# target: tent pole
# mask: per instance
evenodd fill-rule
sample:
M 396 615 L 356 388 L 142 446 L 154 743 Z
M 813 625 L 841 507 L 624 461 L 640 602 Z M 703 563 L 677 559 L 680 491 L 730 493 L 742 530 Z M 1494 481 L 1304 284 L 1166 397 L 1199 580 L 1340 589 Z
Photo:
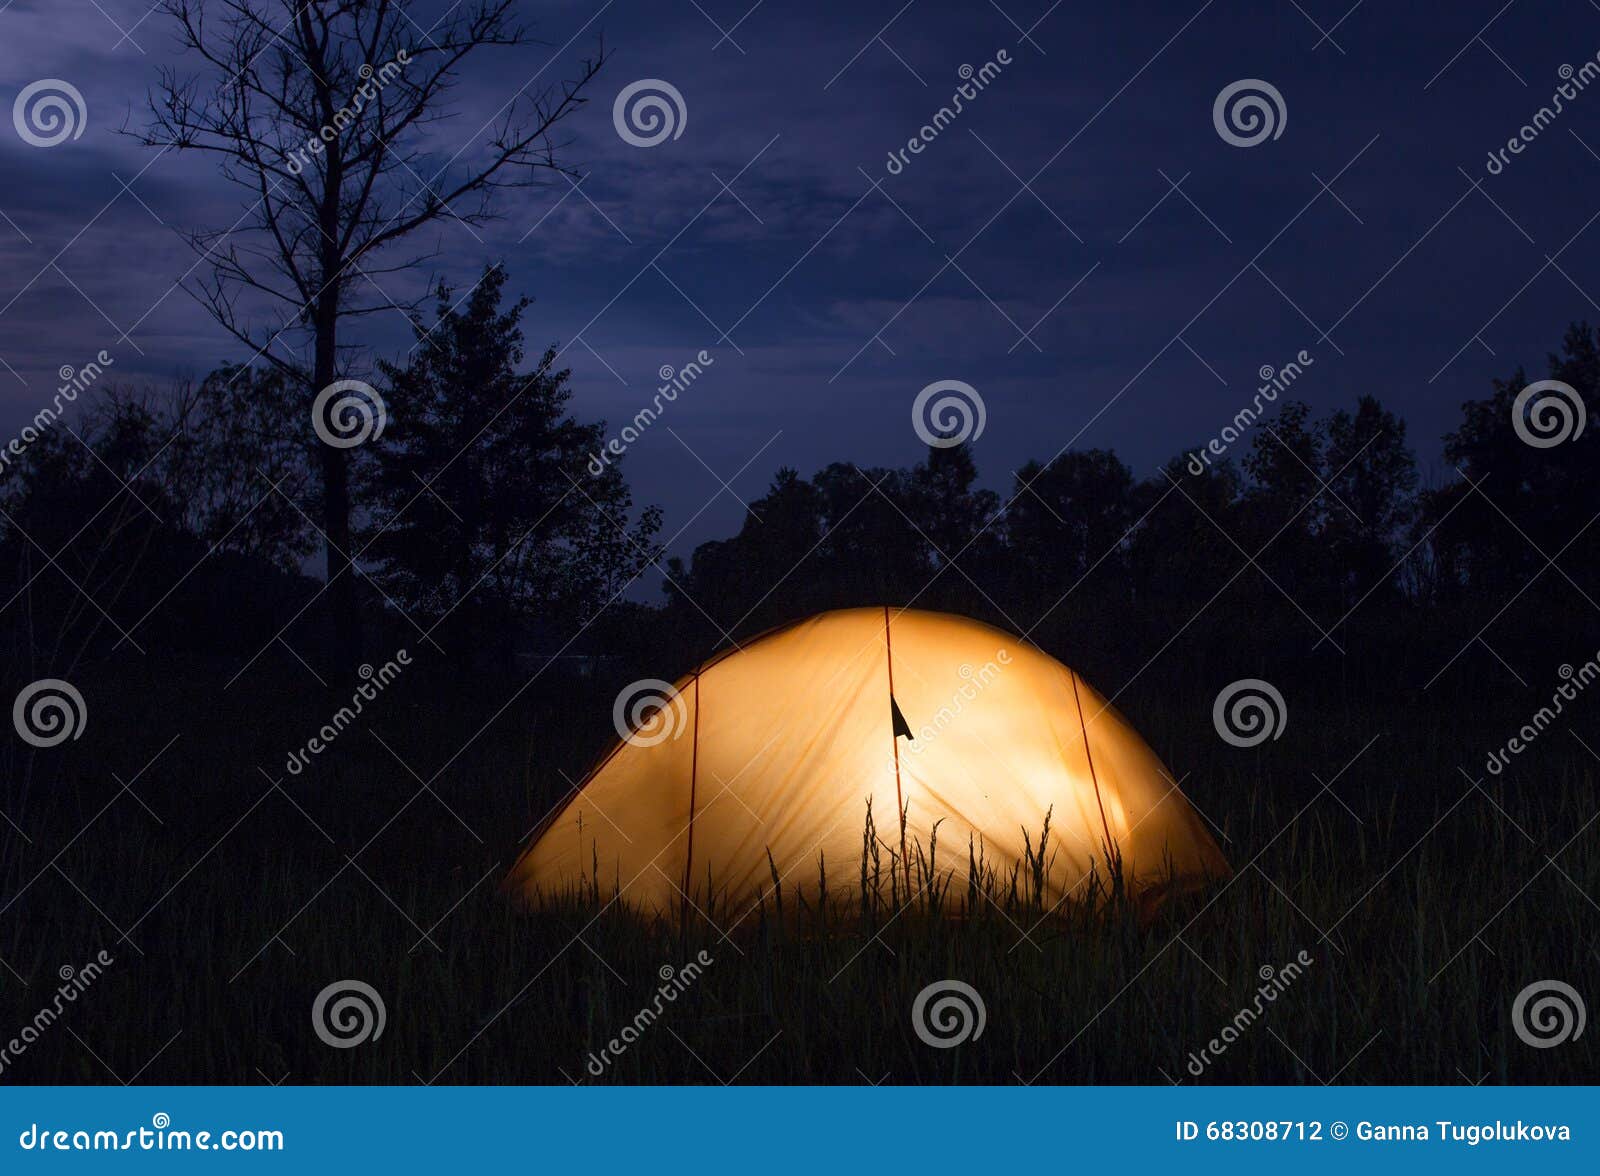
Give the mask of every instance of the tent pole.
M 1095 770 L 1078 690 L 1076 671 L 1069 669 L 1073 686 L 1074 696 L 1080 718 L 1080 725 L 1083 735 L 1086 756 L 1106 839 L 1106 848 L 1108 863 L 1108 873 L 1113 863 L 1112 852 L 1113 844 Z
M 689 902 L 689 889 L 692 877 L 693 828 L 696 816 L 696 798 L 700 694 L 699 690 L 700 670 L 697 666 L 694 677 L 694 704 L 693 737 L 691 756 L 691 785 L 683 893 L 683 901 L 681 905 L 680 924 L 686 928 Z
M 906 854 L 905 833 L 905 811 L 902 793 L 901 776 L 898 748 L 898 738 L 891 721 L 891 739 L 895 776 L 897 806 L 896 819 L 900 835 L 900 851 L 902 864 L 906 872 L 908 902 L 909 900 L 911 879 L 910 864 Z M 895 706 L 891 635 L 889 607 L 884 605 L 884 621 L 889 692 L 891 705 L 891 716 Z

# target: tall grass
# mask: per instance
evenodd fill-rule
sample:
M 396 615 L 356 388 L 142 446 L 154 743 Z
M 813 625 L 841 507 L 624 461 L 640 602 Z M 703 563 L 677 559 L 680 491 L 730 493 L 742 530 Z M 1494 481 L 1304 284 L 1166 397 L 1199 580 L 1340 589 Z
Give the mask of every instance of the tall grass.
M 770 893 L 750 912 L 700 884 L 687 920 L 642 918 L 610 900 L 610 883 L 596 871 L 591 892 L 530 915 L 507 903 L 496 885 L 525 833 L 565 793 L 605 734 L 607 690 L 529 697 L 484 729 L 506 691 L 448 699 L 403 683 L 375 709 L 372 734 L 347 736 L 301 778 L 282 777 L 283 755 L 325 719 L 320 701 L 288 688 L 224 692 L 207 667 L 99 685 L 89 737 L 35 757 L 26 804 L 7 803 L 0 904 L 0 1042 L 50 1002 L 58 969 L 108 950 L 116 962 L 0 1074 L 0 1082 L 601 1082 L 1193 1082 L 1185 1064 L 1249 1002 L 1262 973 L 1306 951 L 1315 962 L 1198 1080 L 1205 1082 L 1572 1082 L 1594 1078 L 1599 1033 L 1544 1051 L 1521 1042 L 1509 1019 L 1514 996 L 1535 979 L 1562 979 L 1599 1002 L 1600 830 L 1594 724 L 1547 735 L 1504 776 L 1475 783 L 1484 748 L 1521 717 L 1492 701 L 1386 710 L 1338 700 L 1297 706 L 1284 740 L 1244 752 L 1216 739 L 1206 706 L 1129 699 L 1125 710 L 1178 773 L 1237 871 L 1232 879 L 1139 912 L 1106 876 L 1053 912 L 1045 894 L 1053 832 L 1033 829 L 1026 861 L 1004 869 L 944 827 L 924 846 L 866 820 L 860 861 L 823 864 L 797 888 L 774 861 Z M 383 1037 L 349 1050 L 330 1049 L 312 1032 L 311 1003 L 323 986 L 346 977 L 372 984 L 388 1009 Z M 947 1050 L 925 1045 L 910 1022 L 916 993 L 944 978 L 971 984 L 988 1010 L 983 1036 Z M 715 962 L 596 1078 L 585 1061 L 652 1001 L 663 969 L 704 953 Z

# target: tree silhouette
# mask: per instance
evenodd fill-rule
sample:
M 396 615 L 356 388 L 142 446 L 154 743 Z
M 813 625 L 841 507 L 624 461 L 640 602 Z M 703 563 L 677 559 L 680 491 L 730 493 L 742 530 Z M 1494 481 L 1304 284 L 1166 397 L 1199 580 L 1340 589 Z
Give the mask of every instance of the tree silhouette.
M 1375 592 L 1388 601 L 1400 591 L 1400 582 L 1391 576 L 1398 558 L 1405 553 L 1416 512 L 1415 493 L 1418 480 L 1414 456 L 1406 444 L 1406 423 L 1387 410 L 1371 395 L 1360 396 L 1354 413 L 1339 409 L 1326 421 L 1325 478 L 1330 501 L 1325 504 L 1321 542 L 1326 551 L 1342 610 Z
M 999 541 L 999 532 L 988 529 L 1000 507 L 996 493 L 977 486 L 978 472 L 968 441 L 953 445 L 930 445 L 923 463 L 913 469 L 907 483 L 910 506 L 909 513 L 934 550 L 930 554 L 934 565 L 941 568 L 953 560 L 958 570 L 944 572 L 958 579 L 977 575 L 990 565 Z
M 508 650 L 511 628 L 529 615 L 583 621 L 622 591 L 631 577 L 654 558 L 659 512 L 652 507 L 631 523 L 631 498 L 615 459 L 594 475 L 588 458 L 604 444 L 603 425 L 578 423 L 568 416 L 569 372 L 554 368 L 555 351 L 546 349 L 531 372 L 521 372 L 524 350 L 520 320 L 530 301 L 525 298 L 503 308 L 505 272 L 491 267 L 463 301 L 446 285 L 439 285 L 434 323 L 416 325 L 417 342 L 407 365 L 379 364 L 393 415 L 383 435 L 368 446 L 372 453 L 371 514 L 364 549 L 375 562 L 374 578 L 408 613 L 438 624 L 448 619 L 461 649 Z
M 1138 521 L 1129 541 L 1128 566 L 1133 603 L 1142 615 L 1175 627 L 1186 622 L 1224 587 L 1243 559 L 1227 536 L 1242 533 L 1244 476 L 1231 458 L 1213 459 L 1198 476 L 1192 473 L 1187 453 L 1173 457 L 1157 474 L 1134 488 L 1131 512 Z
M 1299 602 L 1306 600 L 1328 579 L 1327 556 L 1317 538 L 1330 505 L 1321 484 L 1326 440 L 1322 424 L 1312 420 L 1308 404 L 1292 401 L 1284 403 L 1275 418 L 1258 423 L 1242 463 L 1249 479 L 1243 498 L 1243 524 L 1233 535 L 1250 555 L 1260 551 L 1258 562 L 1277 587 L 1253 577 L 1244 583 L 1249 590 L 1277 595 L 1280 590 Z
M 1600 340 L 1586 323 L 1575 323 L 1567 330 L 1560 353 L 1549 356 L 1550 378 L 1569 386 L 1581 402 L 1587 425 L 1575 434 L 1576 417 L 1569 418 L 1567 439 L 1557 444 L 1532 445 L 1517 428 L 1538 440 L 1548 440 L 1527 417 L 1532 405 L 1525 405 L 1522 421 L 1515 420 L 1516 400 L 1531 380 L 1521 368 L 1507 380 L 1496 380 L 1492 397 L 1463 403 L 1463 424 L 1446 437 L 1445 456 L 1462 478 L 1427 494 L 1423 514 L 1443 571 L 1441 577 L 1446 593 L 1467 586 L 1500 592 L 1520 590 L 1532 577 L 1546 574 L 1551 558 L 1562 571 L 1549 573 L 1554 580 L 1576 568 L 1575 580 L 1592 596 L 1596 594 L 1591 569 L 1600 544 L 1594 525 L 1600 506 L 1600 480 L 1594 476 L 1600 444 L 1596 439 L 1595 414 L 1600 411 Z
M 1097 450 L 1066 452 L 1044 466 L 1030 461 L 1017 472 L 1015 498 L 1007 514 L 1007 531 L 1017 565 L 1014 572 L 1034 582 L 1058 586 L 1062 593 L 1099 563 L 1114 572 L 1122 570 L 1121 541 L 1134 521 L 1134 474 L 1110 450 Z
M 670 608 L 683 615 L 691 631 L 715 635 L 723 628 L 734 638 L 771 627 L 816 608 L 827 595 L 819 580 L 820 561 L 815 555 L 825 527 L 822 499 L 814 487 L 789 467 L 779 469 L 766 495 L 749 503 L 740 531 L 729 539 L 706 542 L 695 549 L 690 566 L 676 557 L 668 561 L 665 588 Z
M 419 257 L 394 259 L 392 248 L 427 225 L 447 217 L 470 227 L 486 221 L 495 189 L 533 185 L 540 173 L 561 170 L 551 133 L 579 107 L 603 59 L 583 61 L 572 80 L 542 87 L 525 86 L 484 126 L 494 128 L 484 156 L 458 166 L 464 148 L 438 167 L 423 150 L 467 59 L 483 48 L 525 46 L 531 39 L 510 15 L 514 0 L 482 0 L 452 7 L 431 29 L 420 28 L 398 0 L 344 0 L 328 3 L 293 0 L 163 0 L 182 48 L 208 71 L 204 83 L 167 68 L 150 100 L 150 124 L 136 136 L 149 147 L 211 154 L 250 200 L 244 216 L 223 230 L 194 232 L 190 241 L 211 272 L 192 292 L 222 328 L 301 387 L 308 403 L 338 378 L 352 356 L 347 321 L 396 306 L 377 279 L 418 264 Z M 318 448 L 329 590 L 346 668 L 359 661 L 360 612 L 350 563 L 351 511 L 348 450 L 324 444 Z M 310 346 L 308 362 L 286 343 L 297 335 Z

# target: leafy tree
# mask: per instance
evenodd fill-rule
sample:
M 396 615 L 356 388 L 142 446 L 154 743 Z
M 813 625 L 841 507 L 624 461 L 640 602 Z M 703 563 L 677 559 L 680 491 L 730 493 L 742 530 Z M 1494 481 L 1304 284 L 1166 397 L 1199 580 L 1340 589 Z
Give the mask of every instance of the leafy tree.
M 415 323 L 417 342 L 407 365 L 381 364 L 391 422 L 372 443 L 371 510 L 364 549 L 375 563 L 374 578 L 415 621 L 449 622 L 470 644 L 532 615 L 569 622 L 586 620 L 616 595 L 654 558 L 660 511 L 648 507 L 634 521 L 631 496 L 615 458 L 593 474 L 591 458 L 604 444 L 604 424 L 580 424 L 566 413 L 572 394 L 567 369 L 556 369 L 552 348 L 526 373 L 521 317 L 530 303 L 526 297 L 503 309 L 505 272 L 491 267 L 459 306 L 451 288 L 439 285 L 434 324 Z
M 157 643 L 166 650 L 192 646 L 214 651 L 231 640 L 258 648 L 277 626 L 270 620 L 299 589 L 298 564 L 312 548 L 312 532 L 291 499 L 306 477 L 303 448 L 272 427 L 274 377 L 227 371 L 162 392 L 114 386 L 82 405 L 80 414 L 40 429 L 0 481 L 0 606 L 19 662 L 32 653 L 58 671 L 93 652 Z
M 819 573 L 821 562 L 815 553 L 824 529 L 821 497 L 813 486 L 789 467 L 780 468 L 766 494 L 750 503 L 739 533 L 729 539 L 708 542 L 696 548 L 690 567 L 677 558 L 668 561 L 667 596 L 693 629 L 701 632 L 715 645 L 724 629 L 736 639 L 826 606 Z
M 150 472 L 158 479 L 174 509 L 172 524 L 202 540 L 210 549 L 240 553 L 297 573 L 316 547 L 317 536 L 305 504 L 315 489 L 315 457 L 292 423 L 297 417 L 301 399 L 298 388 L 277 369 L 222 367 L 197 383 L 183 381 L 162 397 L 143 395 L 129 400 L 148 414 L 153 424 Z
M 1044 466 L 1030 461 L 1017 472 L 1015 497 L 1007 513 L 1007 529 L 1015 573 L 1041 589 L 1064 592 L 1097 565 L 1113 574 L 1124 569 L 1124 536 L 1134 521 L 1134 474 L 1109 450 L 1065 452 Z
M 1406 444 L 1406 423 L 1387 410 L 1373 396 L 1361 396 L 1354 413 L 1342 409 L 1332 414 L 1326 424 L 1325 478 L 1330 490 L 1320 539 L 1328 555 L 1327 565 L 1337 579 L 1339 594 L 1346 608 L 1367 595 L 1393 598 L 1401 584 L 1393 574 L 1397 560 L 1405 553 L 1416 512 L 1417 471 L 1413 454 Z
M 203 152 L 242 192 L 249 207 L 223 229 L 191 233 L 190 242 L 209 271 L 191 292 L 224 330 L 294 381 L 305 408 L 348 368 L 351 319 L 396 305 L 378 283 L 384 275 L 416 267 L 420 257 L 396 258 L 393 251 L 438 220 L 482 225 L 491 215 L 490 198 L 497 189 L 530 186 L 559 170 L 554 133 L 584 102 L 602 59 L 581 62 L 570 81 L 521 87 L 486 125 L 463 142 L 437 132 L 465 64 L 478 62 L 486 48 L 527 46 L 532 39 L 515 18 L 515 0 L 475 0 L 453 5 L 425 30 L 398 0 L 161 0 L 185 56 L 202 74 L 191 78 L 166 67 L 151 98 L 149 123 L 136 137 L 153 149 Z M 349 556 L 352 513 L 348 448 L 318 447 L 329 592 L 346 669 L 360 661 L 360 612 Z M 295 359 L 294 341 L 305 342 L 309 363 Z
M 61 420 L 39 431 L 17 461 L 7 466 L 0 487 L 0 562 L 4 583 L 3 607 L 28 647 L 12 651 L 19 663 L 36 651 L 46 663 L 75 662 L 103 632 L 114 632 L 120 624 L 112 610 L 126 614 L 125 597 L 138 592 L 139 565 L 172 509 L 155 478 L 142 471 L 159 445 L 157 421 L 148 409 L 129 398 L 102 398 L 71 425 Z
M 1331 595 L 1332 573 L 1318 536 L 1331 504 L 1322 485 L 1326 440 L 1324 424 L 1312 420 L 1308 404 L 1292 401 L 1283 404 L 1276 418 L 1258 423 L 1242 465 L 1249 477 L 1241 506 L 1243 525 L 1232 534 L 1277 586 L 1267 583 L 1253 570 L 1245 584 L 1247 590 L 1280 599 L 1280 588 L 1303 607 L 1316 603 L 1312 598 Z
M 996 511 L 996 496 L 975 486 L 976 470 L 966 446 L 930 446 L 927 460 L 909 470 L 861 469 L 847 463 L 833 463 L 807 481 L 788 467 L 779 471 L 765 496 L 752 502 L 737 536 L 699 545 L 689 565 L 669 560 L 668 597 L 685 630 L 720 642 L 719 626 L 738 637 L 825 609 L 916 601 L 923 607 L 953 606 L 977 613 L 984 598 L 978 574 L 991 568 L 998 542 L 984 529 Z
M 1432 491 L 1426 497 L 1423 526 L 1430 531 L 1444 590 L 1473 586 L 1501 595 L 1521 589 L 1536 575 L 1561 576 L 1547 571 L 1547 557 L 1594 592 L 1592 578 L 1585 574 L 1600 549 L 1600 537 L 1591 525 L 1600 511 L 1600 480 L 1594 476 L 1600 449 L 1595 415 L 1600 411 L 1600 340 L 1587 324 L 1575 323 L 1567 330 L 1560 353 L 1549 356 L 1549 377 L 1569 386 L 1582 404 L 1587 423 L 1582 432 L 1555 445 L 1531 445 L 1518 431 L 1514 415 L 1516 400 L 1531 380 L 1521 368 L 1506 380 L 1494 380 L 1492 397 L 1463 403 L 1463 424 L 1445 437 L 1445 457 L 1464 480 Z M 1523 431 L 1539 440 L 1551 440 L 1560 430 L 1543 432 L 1524 416 Z M 1564 397 L 1558 395 L 1549 402 L 1553 410 Z
M 908 499 L 907 513 L 916 521 L 918 530 L 931 546 L 927 559 L 932 567 L 928 589 L 933 601 L 975 596 L 988 605 L 1004 580 L 999 573 L 1002 533 L 997 517 L 1000 509 L 998 495 L 977 485 L 978 472 L 968 442 L 955 445 L 929 445 L 924 461 L 912 469 L 906 484 Z
M 1226 583 L 1244 559 L 1226 536 L 1241 533 L 1244 480 L 1236 464 L 1229 458 L 1214 459 L 1199 476 L 1190 472 L 1188 453 L 1173 457 L 1156 476 L 1140 482 L 1134 489 L 1130 511 L 1138 522 L 1129 542 L 1128 562 L 1132 601 L 1140 615 L 1156 615 L 1173 624 L 1184 624 Z
M 928 541 L 918 531 L 912 472 L 879 468 L 862 469 L 850 463 L 833 463 L 814 475 L 812 482 L 822 501 L 826 536 L 818 554 L 832 607 L 905 603 L 927 587 L 935 572 L 935 555 Z

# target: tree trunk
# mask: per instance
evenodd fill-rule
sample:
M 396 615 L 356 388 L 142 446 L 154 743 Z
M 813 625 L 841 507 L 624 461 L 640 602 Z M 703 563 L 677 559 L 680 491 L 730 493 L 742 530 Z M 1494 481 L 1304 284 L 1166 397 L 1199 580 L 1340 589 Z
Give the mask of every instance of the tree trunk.
M 326 562 L 334 630 L 334 650 L 339 670 L 347 672 L 354 670 L 360 662 L 363 648 L 360 613 L 354 572 L 345 553 L 351 553 L 350 500 L 347 452 L 324 444 L 321 456 L 323 491 L 323 527 L 326 537 Z
M 346 674 L 354 671 L 362 659 L 361 620 L 355 572 L 348 557 L 353 552 L 350 521 L 351 511 L 348 451 L 322 442 L 319 448 L 323 492 L 322 525 L 325 536 L 326 566 L 333 626 L 335 667 Z M 312 398 L 336 379 L 337 283 L 318 300 L 315 318 L 315 347 Z

